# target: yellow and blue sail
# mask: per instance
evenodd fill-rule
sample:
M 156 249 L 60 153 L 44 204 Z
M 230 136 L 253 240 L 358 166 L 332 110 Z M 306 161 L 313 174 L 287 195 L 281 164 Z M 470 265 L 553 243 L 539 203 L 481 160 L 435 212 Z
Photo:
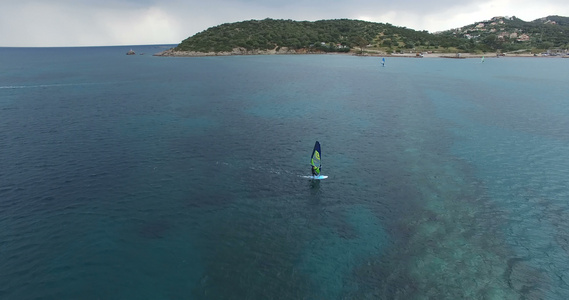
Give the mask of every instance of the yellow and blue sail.
M 319 142 L 317 140 L 316 142 L 312 153 L 311 160 L 311 165 L 315 167 L 316 174 L 320 174 L 321 162 L 321 147 Z

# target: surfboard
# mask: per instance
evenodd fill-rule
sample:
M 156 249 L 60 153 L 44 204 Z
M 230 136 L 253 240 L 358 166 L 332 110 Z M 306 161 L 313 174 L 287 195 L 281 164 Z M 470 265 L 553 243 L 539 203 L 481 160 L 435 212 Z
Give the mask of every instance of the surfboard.
M 300 177 L 310 179 L 317 180 L 321 180 L 326 179 L 329 177 L 326 175 L 319 175 L 317 176 L 302 176 Z

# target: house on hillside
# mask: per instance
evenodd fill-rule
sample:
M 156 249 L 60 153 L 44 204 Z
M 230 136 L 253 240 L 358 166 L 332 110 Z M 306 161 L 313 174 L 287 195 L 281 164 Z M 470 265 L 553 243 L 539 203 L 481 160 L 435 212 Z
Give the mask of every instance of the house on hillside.
M 521 42 L 525 41 L 529 41 L 530 39 L 529 35 L 525 34 L 521 34 L 523 35 L 520 35 L 518 39 L 516 40 Z
M 502 33 L 498 34 L 497 38 L 500 40 L 505 40 L 508 35 L 509 37 L 510 33 L 506 32 L 500 32 Z

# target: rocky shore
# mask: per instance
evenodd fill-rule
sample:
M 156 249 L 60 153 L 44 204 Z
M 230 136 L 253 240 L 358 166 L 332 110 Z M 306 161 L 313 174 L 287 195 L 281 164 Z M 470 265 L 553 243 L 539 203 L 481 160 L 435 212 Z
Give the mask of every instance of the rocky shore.
M 518 57 L 543 57 L 540 55 L 535 56 L 533 53 L 525 53 L 507 54 L 498 56 L 496 53 L 484 53 L 480 54 L 468 53 L 460 53 L 460 57 L 455 53 L 422 53 L 421 55 L 417 55 L 417 53 L 395 53 L 373 52 L 367 51 L 362 54 L 357 52 L 341 53 L 319 52 L 309 51 L 306 49 L 290 49 L 286 47 L 282 47 L 269 50 L 248 50 L 244 48 L 235 48 L 231 51 L 227 52 L 206 52 L 184 51 L 175 51 L 174 48 L 158 53 L 154 54 L 154 56 L 176 57 L 195 57 L 218 56 L 249 55 L 269 55 L 304 54 L 332 54 L 366 56 L 419 58 L 475 58 Z
M 229 52 L 206 52 L 184 51 L 175 51 L 173 48 L 153 55 L 157 56 L 187 57 L 221 56 L 244 55 L 267 55 L 290 54 L 320 54 L 324 52 L 309 52 L 305 49 L 290 49 L 286 47 L 282 47 L 269 50 L 248 50 L 244 48 L 235 48 Z

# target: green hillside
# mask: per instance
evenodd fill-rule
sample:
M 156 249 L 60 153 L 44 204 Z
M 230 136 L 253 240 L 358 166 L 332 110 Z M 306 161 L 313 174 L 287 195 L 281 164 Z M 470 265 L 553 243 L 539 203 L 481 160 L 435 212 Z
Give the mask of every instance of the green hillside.
M 253 20 L 224 24 L 207 29 L 184 40 L 173 51 L 216 52 L 229 52 L 236 48 L 248 50 L 269 50 L 285 48 L 307 52 L 347 52 L 351 51 L 386 52 L 411 52 L 434 51 L 457 52 L 484 52 L 530 51 L 534 52 L 555 49 L 569 49 L 569 17 L 550 16 L 529 22 L 517 18 L 498 17 L 459 28 L 434 34 L 391 25 L 387 23 L 378 23 L 356 20 L 342 19 L 314 21 L 316 22 L 271 19 Z
M 557 49 L 565 49 L 569 48 L 569 17 L 550 16 L 529 22 L 527 22 L 515 17 L 495 17 L 490 20 L 479 22 L 452 30 L 446 31 L 439 34 L 451 37 L 462 39 L 461 45 L 456 45 L 465 51 L 472 50 L 501 51 L 514 51 L 526 49 L 534 52 Z
M 394 51 L 419 47 L 427 48 L 448 47 L 458 43 L 458 39 L 452 36 L 434 35 L 424 31 L 417 31 L 388 24 L 346 19 L 330 20 L 324 20 L 312 22 L 304 21 L 263 19 L 224 24 L 208 29 L 184 40 L 173 50 L 180 51 L 217 52 L 230 51 L 234 48 L 267 50 L 283 47 L 294 49 L 306 49 L 310 51 L 341 52 L 347 52 L 354 48 L 374 48 Z

